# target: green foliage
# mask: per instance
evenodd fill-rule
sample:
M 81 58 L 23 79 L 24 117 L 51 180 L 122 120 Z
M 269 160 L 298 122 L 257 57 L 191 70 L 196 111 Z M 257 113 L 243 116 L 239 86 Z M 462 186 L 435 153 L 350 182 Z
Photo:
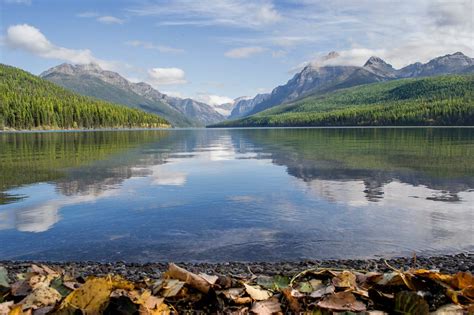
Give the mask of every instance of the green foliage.
M 79 95 L 64 89 L 54 84 L 16 68 L 0 64 L 0 128 L 27 129 L 65 129 L 120 128 L 142 128 L 166 127 L 170 124 L 161 117 L 141 111 Z
M 439 125 L 443 126 L 456 125 L 474 125 L 474 75 L 463 76 L 450 75 L 418 79 L 408 79 L 365 85 L 317 96 L 309 96 L 289 104 L 284 104 L 243 119 L 221 123 L 214 126 L 221 127 L 245 127 L 268 126 L 278 127 L 291 126 L 376 126 Z

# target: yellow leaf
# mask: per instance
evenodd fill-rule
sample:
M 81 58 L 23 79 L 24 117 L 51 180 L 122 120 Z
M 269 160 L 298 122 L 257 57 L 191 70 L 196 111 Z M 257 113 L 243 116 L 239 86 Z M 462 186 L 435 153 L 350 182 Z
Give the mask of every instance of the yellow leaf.
M 335 287 L 344 288 L 354 288 L 356 285 L 356 277 L 352 272 L 348 271 L 345 270 L 332 279 L 332 281 Z
M 66 309 L 71 307 L 76 309 L 80 309 L 87 315 L 99 314 L 105 307 L 113 288 L 112 280 L 103 278 L 91 278 L 78 289 L 69 294 L 62 303 L 61 309 Z
M 266 290 L 262 289 L 259 288 L 255 286 L 252 286 L 245 284 L 244 285 L 247 292 L 252 298 L 253 299 L 258 301 L 261 300 L 266 300 L 272 296 L 272 293 Z

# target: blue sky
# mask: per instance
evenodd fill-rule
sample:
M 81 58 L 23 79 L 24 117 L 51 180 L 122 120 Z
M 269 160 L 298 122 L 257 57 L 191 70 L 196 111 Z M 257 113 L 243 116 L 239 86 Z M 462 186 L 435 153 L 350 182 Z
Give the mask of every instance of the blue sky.
M 425 62 L 436 56 L 461 51 L 473 58 L 474 52 L 473 23 L 474 9 L 473 0 L 400 0 L 396 1 L 338 0 L 328 1 L 306 0 L 256 0 L 252 1 L 230 0 L 80 0 L 0 0 L 0 62 L 16 66 L 36 74 L 62 62 L 77 63 L 95 62 L 103 67 L 117 72 L 134 81 L 146 81 L 161 91 L 174 95 L 190 97 L 211 103 L 221 103 L 240 96 L 252 96 L 260 92 L 267 92 L 276 86 L 285 83 L 296 71 L 309 62 L 360 65 L 373 54 L 382 57 L 397 68 L 416 61 Z M 328 60 L 323 57 L 332 51 L 337 51 L 340 57 Z

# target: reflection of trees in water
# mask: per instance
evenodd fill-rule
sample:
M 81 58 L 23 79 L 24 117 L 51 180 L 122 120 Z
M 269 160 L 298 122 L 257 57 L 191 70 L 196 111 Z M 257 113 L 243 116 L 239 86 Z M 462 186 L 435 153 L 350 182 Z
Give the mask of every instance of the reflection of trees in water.
M 236 158 L 265 159 L 271 158 L 274 164 L 286 166 L 288 174 L 308 182 L 316 180 L 342 181 L 360 181 L 364 183 L 362 191 L 368 201 L 379 201 L 384 195 L 383 186 L 395 180 L 416 186 L 423 185 L 440 192 L 432 200 L 459 201 L 458 193 L 474 187 L 474 166 L 466 158 L 472 155 L 472 146 L 466 145 L 474 137 L 471 129 L 272 129 L 255 130 L 191 130 L 124 132 L 93 132 L 10 134 L 0 135 L 1 160 L 0 167 L 0 204 L 13 202 L 22 197 L 5 193 L 8 189 L 36 182 L 55 182 L 58 191 L 67 196 L 79 194 L 96 194 L 119 185 L 130 177 L 154 175 L 150 167 L 178 159 L 192 158 L 200 152 L 237 152 Z
M 88 132 L 14 133 L 0 135 L 0 191 L 3 195 L 0 199 L 0 204 L 13 200 L 14 196 L 5 192 L 16 187 L 41 182 L 54 182 L 62 184 L 65 192 L 74 190 L 73 186 L 77 186 L 76 191 L 86 191 L 80 186 L 86 186 L 88 182 L 99 187 L 101 182 L 108 182 L 128 178 L 124 169 L 130 161 L 120 157 L 135 148 L 150 142 L 156 141 L 169 135 L 168 131 L 152 131 L 132 132 L 125 131 L 121 132 Z M 67 173 L 77 169 L 77 175 L 84 171 L 77 179 Z M 105 164 L 94 169 L 93 165 L 102 162 L 108 163 L 113 160 L 112 164 Z
M 287 166 L 287 173 L 308 183 L 314 180 L 345 181 L 363 181 L 365 187 L 364 192 L 368 201 L 377 201 L 384 197 L 383 186 L 395 180 L 415 186 L 422 185 L 434 190 L 441 191 L 431 200 L 457 201 L 459 192 L 468 190 L 474 187 L 474 166 L 467 157 L 473 155 L 472 146 L 466 145 L 473 138 L 474 132 L 470 129 L 438 129 L 286 129 L 242 130 L 232 134 L 234 144 L 241 146 L 239 153 L 257 148 L 262 152 L 270 153 L 273 164 Z

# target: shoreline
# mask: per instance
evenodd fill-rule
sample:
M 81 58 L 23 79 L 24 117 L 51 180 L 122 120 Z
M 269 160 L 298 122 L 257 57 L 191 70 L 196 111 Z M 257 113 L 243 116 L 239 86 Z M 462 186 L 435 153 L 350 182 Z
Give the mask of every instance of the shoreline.
M 294 275 L 308 269 L 323 268 L 387 272 L 391 270 L 388 265 L 397 269 L 407 270 L 411 268 L 437 270 L 443 273 L 452 274 L 462 271 L 474 273 L 474 253 L 461 253 L 452 255 L 389 258 L 369 259 L 306 260 L 298 261 L 264 262 L 223 262 L 219 263 L 191 262 L 174 262 L 178 265 L 192 272 L 220 275 L 230 275 L 245 278 L 254 275 L 264 275 L 268 276 L 281 275 Z M 72 274 L 79 277 L 96 276 L 105 276 L 110 274 L 122 276 L 133 281 L 141 281 L 145 279 L 159 279 L 168 268 L 169 262 L 156 262 L 140 263 L 119 261 L 115 262 L 77 261 L 62 262 L 40 261 L 31 260 L 23 261 L 1 260 L 0 265 L 6 268 L 10 275 L 25 272 L 33 264 L 43 264 L 55 267 L 59 267 Z

